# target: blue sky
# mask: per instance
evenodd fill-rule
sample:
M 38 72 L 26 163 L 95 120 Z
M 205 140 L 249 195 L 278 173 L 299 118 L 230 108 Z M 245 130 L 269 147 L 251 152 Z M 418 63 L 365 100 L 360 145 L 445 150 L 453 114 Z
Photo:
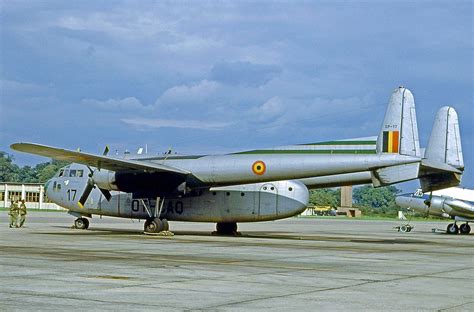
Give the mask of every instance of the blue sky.
M 170 148 L 181 153 L 218 153 L 309 142 L 377 135 L 389 96 L 394 88 L 402 84 L 415 93 L 421 144 L 426 145 L 436 112 L 442 105 L 454 106 L 459 113 L 466 169 L 462 184 L 474 188 L 474 155 L 470 144 L 473 140 L 473 6 L 471 1 L 313 1 L 309 2 L 223 1 L 81 1 L 77 3 L 66 1 L 2 1 L 1 6 L 1 66 L 0 149 L 12 153 L 20 164 L 35 164 L 46 159 L 12 152 L 8 147 L 12 142 L 25 141 L 99 153 L 107 143 L 113 151 L 135 150 L 146 143 L 150 153 L 160 153 Z

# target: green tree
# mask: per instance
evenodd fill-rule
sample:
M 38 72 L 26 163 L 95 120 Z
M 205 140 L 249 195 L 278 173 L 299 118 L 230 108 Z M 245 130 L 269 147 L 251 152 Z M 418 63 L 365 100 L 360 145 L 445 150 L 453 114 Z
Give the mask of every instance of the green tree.
M 17 165 L 13 163 L 13 156 L 5 152 L 1 151 L 0 152 L 0 181 L 3 182 L 14 182 L 19 180 L 20 178 L 20 169 Z
M 354 189 L 353 194 L 354 201 L 358 207 L 367 209 L 371 212 L 379 214 L 386 214 L 395 215 L 398 209 L 395 203 L 395 199 L 396 195 L 400 192 L 395 186 L 391 186 L 376 188 L 372 186 L 362 186 Z
M 33 167 L 27 165 L 20 168 L 19 166 L 13 163 L 14 157 L 6 152 L 0 151 L 0 181 L 5 182 L 34 183 L 43 183 L 50 179 L 61 168 L 69 164 L 69 162 L 54 160 L 38 164 Z
M 322 189 L 318 189 L 310 190 L 310 196 L 309 203 L 316 206 L 330 206 L 334 208 L 340 206 L 340 189 L 338 189 L 320 188 Z

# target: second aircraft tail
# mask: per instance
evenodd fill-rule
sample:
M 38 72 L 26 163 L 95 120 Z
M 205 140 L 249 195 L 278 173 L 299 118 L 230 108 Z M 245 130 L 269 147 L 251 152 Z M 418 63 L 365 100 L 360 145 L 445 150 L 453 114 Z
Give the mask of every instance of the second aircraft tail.
M 420 174 L 420 181 L 423 191 L 426 192 L 449 187 L 458 185 L 460 183 L 464 166 L 459 127 L 458 116 L 454 108 L 445 106 L 438 111 L 424 156 L 421 163 Z

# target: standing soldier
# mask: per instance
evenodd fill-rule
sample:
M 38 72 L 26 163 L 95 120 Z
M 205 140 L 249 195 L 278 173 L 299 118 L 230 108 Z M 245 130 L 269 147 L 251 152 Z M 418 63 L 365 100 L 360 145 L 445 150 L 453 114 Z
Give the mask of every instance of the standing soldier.
M 19 209 L 18 207 L 17 200 L 16 200 L 12 198 L 9 212 L 10 220 L 10 228 L 14 227 L 18 227 L 17 222 Z
M 19 208 L 19 212 L 20 218 L 19 223 L 19 227 L 22 227 L 25 221 L 27 212 L 26 210 L 25 199 L 22 199 Z

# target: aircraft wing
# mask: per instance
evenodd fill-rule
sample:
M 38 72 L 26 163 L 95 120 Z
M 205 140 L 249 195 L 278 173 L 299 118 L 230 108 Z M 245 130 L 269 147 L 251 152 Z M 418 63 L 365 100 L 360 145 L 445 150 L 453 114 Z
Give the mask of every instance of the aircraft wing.
M 73 163 L 77 163 L 99 168 L 113 171 L 128 170 L 141 170 L 151 172 L 168 172 L 182 175 L 186 175 L 191 172 L 177 168 L 151 162 L 114 158 L 69 150 L 31 143 L 15 143 L 10 146 L 13 150 L 30 153 L 63 161 L 67 161 Z

